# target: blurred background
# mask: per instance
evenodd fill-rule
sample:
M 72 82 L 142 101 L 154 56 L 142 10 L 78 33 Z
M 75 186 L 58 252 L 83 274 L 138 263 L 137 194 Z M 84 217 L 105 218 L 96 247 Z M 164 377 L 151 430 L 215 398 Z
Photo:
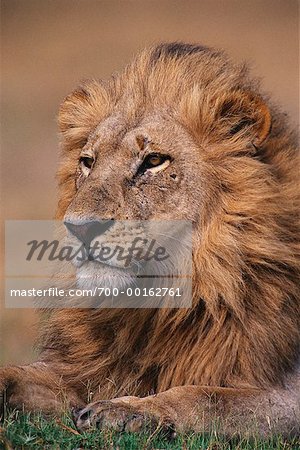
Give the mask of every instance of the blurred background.
M 80 80 L 90 77 L 103 78 L 120 69 L 140 49 L 155 42 L 180 40 L 208 45 L 226 49 L 235 60 L 247 60 L 251 64 L 254 74 L 262 78 L 262 85 L 288 113 L 294 123 L 298 125 L 299 91 L 299 50 L 298 31 L 299 21 L 298 0 L 27 0 L 1 0 L 1 91 L 2 96 L 1 165 L 1 207 L 2 219 L 51 219 L 54 215 L 56 200 L 55 174 L 58 156 L 58 142 L 56 120 L 58 107 L 64 96 L 72 90 Z M 4 308 L 3 295 L 0 310 L 1 363 L 21 363 L 30 361 L 35 357 L 32 348 L 37 328 L 37 317 L 32 310 Z

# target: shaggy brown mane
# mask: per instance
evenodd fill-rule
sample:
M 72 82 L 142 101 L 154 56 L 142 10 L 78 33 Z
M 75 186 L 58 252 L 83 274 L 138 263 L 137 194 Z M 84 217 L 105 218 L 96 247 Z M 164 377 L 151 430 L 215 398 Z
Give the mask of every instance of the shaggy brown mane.
M 130 125 L 137 123 L 146 110 L 163 107 L 191 132 L 204 157 L 214 191 L 207 193 L 207 211 L 201 222 L 202 236 L 198 239 L 193 260 L 194 267 L 193 306 L 192 310 L 134 310 L 64 311 L 55 313 L 46 333 L 48 342 L 58 341 L 75 384 L 79 381 L 76 374 L 84 384 L 91 380 L 94 388 L 101 386 L 102 397 L 110 397 L 117 390 L 117 394 L 134 393 L 145 395 L 152 389 L 160 391 L 182 384 L 198 384 L 224 386 L 237 386 L 241 383 L 262 387 L 282 382 L 287 372 L 293 370 L 298 357 L 300 333 L 300 311 L 297 287 L 299 270 L 298 247 L 299 240 L 297 198 L 298 153 L 295 136 L 289 129 L 283 114 L 271 106 L 272 130 L 265 143 L 249 146 L 248 137 L 259 108 L 257 82 L 249 79 L 246 67 L 233 65 L 223 53 L 200 46 L 175 44 L 163 44 L 141 54 L 121 73 L 106 82 L 86 82 L 65 100 L 60 112 L 63 160 L 59 173 L 60 199 L 57 217 L 62 218 L 74 194 L 74 167 L 77 163 L 76 157 L 92 129 L 114 109 L 125 111 Z M 87 366 L 84 381 L 79 368 Z M 77 341 L 90 343 L 78 349 Z M 98 362 L 95 357 L 100 351 L 102 355 Z M 238 122 L 241 129 L 232 130 Z M 46 352 L 44 359 L 53 357 Z M 247 110 L 242 106 L 247 100 Z

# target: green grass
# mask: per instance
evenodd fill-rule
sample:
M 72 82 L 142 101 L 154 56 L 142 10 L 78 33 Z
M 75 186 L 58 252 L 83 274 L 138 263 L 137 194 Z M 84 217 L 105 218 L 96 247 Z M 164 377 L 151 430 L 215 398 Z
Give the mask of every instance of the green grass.
M 7 450 L 16 449 L 59 449 L 68 450 L 91 449 L 148 450 L 169 449 L 188 450 L 193 449 L 202 450 L 228 450 L 232 449 L 247 450 L 257 449 L 262 450 L 300 450 L 300 444 L 296 440 L 284 441 L 280 436 L 266 441 L 256 440 L 227 440 L 217 433 L 181 435 L 170 441 L 167 437 L 162 436 L 158 430 L 151 435 L 147 434 L 120 433 L 94 430 L 80 434 L 77 431 L 70 417 L 65 416 L 60 419 L 47 420 L 39 415 L 15 413 L 7 413 L 1 425 L 0 447 Z

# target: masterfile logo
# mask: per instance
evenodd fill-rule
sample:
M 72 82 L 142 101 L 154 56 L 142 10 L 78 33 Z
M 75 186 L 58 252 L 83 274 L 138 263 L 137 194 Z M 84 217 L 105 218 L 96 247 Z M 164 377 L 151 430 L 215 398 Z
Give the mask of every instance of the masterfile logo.
M 111 307 L 134 308 L 189 307 L 191 303 L 192 257 L 192 227 L 189 221 L 109 221 L 105 220 L 93 221 L 87 220 L 67 222 L 53 221 L 6 221 L 6 307 L 72 308 Z

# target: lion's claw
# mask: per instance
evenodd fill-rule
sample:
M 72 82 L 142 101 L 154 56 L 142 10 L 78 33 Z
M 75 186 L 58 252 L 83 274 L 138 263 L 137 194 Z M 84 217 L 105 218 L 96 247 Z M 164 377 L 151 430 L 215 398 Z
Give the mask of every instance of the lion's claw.
M 176 436 L 175 425 L 168 419 L 163 420 L 146 411 L 141 410 L 127 403 L 123 402 L 108 401 L 104 400 L 89 405 L 84 409 L 73 411 L 73 416 L 75 424 L 80 431 L 85 431 L 90 428 L 97 428 L 103 430 L 107 430 L 108 429 L 120 432 L 139 432 L 143 431 L 152 432 L 162 432 L 165 437 L 172 439 Z
M 118 404 L 108 401 L 99 401 L 73 413 L 74 420 L 76 425 L 79 430 L 84 431 L 92 427 L 103 429 L 112 429 L 116 431 L 125 431 L 136 432 L 140 431 L 146 427 L 149 428 L 157 427 L 158 423 L 154 418 L 147 415 L 126 404 L 118 403 Z

